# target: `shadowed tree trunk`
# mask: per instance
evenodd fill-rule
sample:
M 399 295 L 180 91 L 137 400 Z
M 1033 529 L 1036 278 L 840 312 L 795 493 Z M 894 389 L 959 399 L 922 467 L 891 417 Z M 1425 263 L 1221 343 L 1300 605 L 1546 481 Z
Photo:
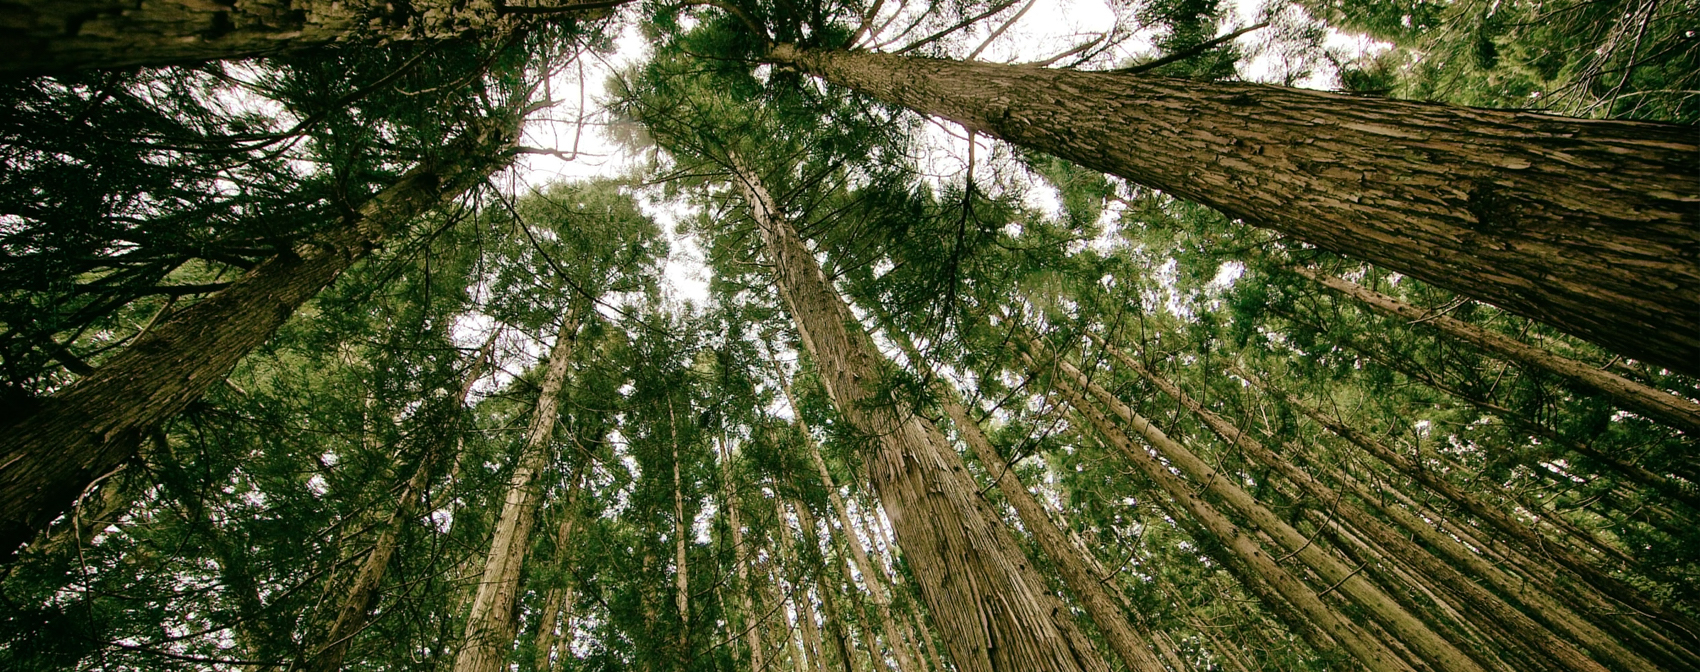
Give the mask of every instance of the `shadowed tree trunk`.
M 449 448 L 449 442 L 459 439 L 459 432 L 443 432 L 426 440 L 432 442 L 421 455 L 413 474 L 403 486 L 394 508 L 384 523 L 372 548 L 364 560 L 319 651 L 305 667 L 308 672 L 333 672 L 340 670 L 351 641 L 365 626 L 399 541 L 400 528 L 411 519 L 419 501 L 428 491 L 434 470 Z M 448 420 L 451 427 L 458 427 L 459 417 L 474 384 L 483 374 L 499 331 L 495 331 L 478 351 L 456 395 L 448 401 Z
M 1017 478 L 1013 466 L 1006 463 L 961 402 L 957 390 L 942 378 L 936 378 L 937 397 L 964 442 L 968 445 L 1005 498 L 1017 512 L 1024 527 L 1055 564 L 1067 587 L 1129 670 L 1144 672 L 1163 672 L 1164 666 L 1154 655 L 1147 633 L 1138 632 L 1099 576 L 1093 572 L 1077 547 L 1070 542 L 1038 501 Z M 924 361 L 908 335 L 892 326 L 877 306 L 873 311 L 881 315 L 886 334 L 899 345 L 914 367 L 922 367 Z
M 1636 589 L 1592 564 L 1564 545 L 1552 543 L 1535 530 L 1504 511 L 1463 490 L 1432 469 L 1428 469 L 1371 436 L 1330 417 L 1289 392 L 1272 386 L 1242 371 L 1236 371 L 1246 380 L 1309 417 L 1328 431 L 1376 457 L 1402 475 L 1426 487 L 1493 530 L 1546 560 L 1541 574 L 1557 575 L 1560 567 L 1580 577 L 1586 599 L 1601 612 L 1612 615 L 1600 622 L 1629 637 L 1641 639 L 1636 649 L 1661 657 L 1668 664 L 1683 664 L 1699 668 L 1693 634 L 1698 627 L 1683 614 L 1651 600 Z M 1659 629 L 1641 621 L 1642 617 L 1659 624 Z
M 538 672 L 551 672 L 570 654 L 571 620 L 575 591 L 570 578 L 559 578 L 555 584 L 550 586 L 546 594 L 535 645 L 537 659 L 536 666 Z M 565 570 L 570 573 L 569 563 L 575 561 L 572 547 L 574 533 L 579 519 L 578 503 L 583 487 L 584 475 L 580 472 L 572 476 L 572 483 L 561 507 L 561 518 L 555 539 L 554 566 L 558 572 Z M 552 658 L 551 654 L 559 643 L 561 647 L 560 655 Z
M 1536 320 L 1638 359 L 1700 376 L 1700 199 L 1700 146 L 1689 127 L 1645 122 L 1580 120 L 1537 114 L 1374 99 L 1245 83 L 1203 83 L 1169 78 L 907 57 L 863 52 L 802 50 L 782 43 L 767 58 L 862 93 L 1185 198 L 1343 255 L 1372 262 Z
M 1506 629 L 1513 639 L 1566 669 L 1581 672 L 1606 672 L 1606 668 L 1583 654 L 1580 650 L 1478 585 L 1473 580 L 1425 550 L 1330 487 L 1250 436 L 1132 357 L 1100 339 L 1095 339 L 1115 358 L 1199 417 L 1220 439 L 1279 473 L 1320 502 L 1332 502 L 1331 510 L 1390 555 L 1411 566 L 1418 582 L 1433 584 L 1457 601 L 1481 614 L 1490 625 Z M 1593 648 L 1609 648 L 1619 669 L 1653 672 L 1654 666 L 1605 640 L 1603 632 L 1590 628 L 1585 631 L 1565 631 L 1566 635 Z M 1498 577 L 1477 575 L 1477 579 L 1491 582 Z M 1303 452 L 1289 447 L 1289 455 Z
M 474 598 L 468 613 L 463 643 L 455 661 L 454 672 L 497 672 L 504 669 L 515 640 L 518 611 L 515 607 L 519 594 L 521 574 L 541 497 L 537 479 L 550 467 L 552 452 L 551 437 L 560 412 L 559 396 L 571 367 L 571 354 L 581 318 L 576 308 L 565 316 L 549 355 L 547 366 L 530 422 L 502 506 Z
M 1638 413 L 1654 421 L 1694 434 L 1700 434 L 1700 404 L 1682 398 L 1578 361 L 1572 360 L 1449 316 L 1432 312 L 1346 280 L 1307 269 L 1295 268 L 1295 272 L 1335 291 L 1357 300 L 1377 313 L 1424 324 L 1482 349 L 1492 356 L 1512 361 L 1553 374 L 1580 386 L 1590 388 L 1608 397 L 1621 408 Z
M 722 439 L 719 458 L 722 480 L 722 492 L 734 557 L 735 572 L 739 581 L 734 589 L 738 594 L 744 621 L 742 627 L 750 651 L 749 668 L 754 671 L 765 670 L 763 643 L 760 630 L 750 620 L 758 617 L 751 597 L 748 564 L 752 553 L 745 548 L 740 511 L 733 479 L 730 448 Z
M 8 558 L 39 530 L 69 508 L 83 490 L 133 457 L 145 432 L 179 412 L 226 376 L 243 356 L 269 339 L 296 309 L 423 212 L 459 196 L 508 162 L 516 129 L 512 121 L 488 119 L 476 124 L 434 159 L 415 168 L 324 231 L 291 251 L 265 260 L 226 289 L 167 318 L 89 376 L 29 409 L 14 409 L 0 425 L 0 559 Z
M 0 7 L 6 22 L 0 30 L 0 47 L 9 57 L 0 61 L 0 76 L 44 74 L 84 68 L 155 66 L 211 60 L 291 54 L 338 43 L 355 42 L 376 46 L 397 42 L 446 39 L 476 33 L 491 34 L 519 29 L 541 17 L 555 15 L 588 15 L 620 5 L 630 0 L 544 0 L 536 2 L 421 0 L 406 3 L 377 0 L 43 0 L 7 0 Z
M 874 389 L 888 364 L 860 326 L 755 173 L 734 160 L 733 186 L 741 193 L 761 233 L 779 292 L 801 334 L 804 345 L 818 363 L 827 392 L 847 422 L 868 439 L 867 469 L 884 509 L 891 517 L 904 554 L 911 559 L 922 593 L 960 672 L 1108 670 L 1092 645 L 1073 624 L 1072 617 L 1029 564 L 1007 529 L 1000 524 L 963 470 L 959 457 L 936 427 L 922 418 L 901 412 L 894 400 L 877 397 Z
M 827 629 L 828 643 L 838 662 L 837 668 L 845 672 L 853 672 L 856 668 L 852 644 L 844 627 L 845 622 L 840 616 L 836 600 L 837 589 L 835 583 L 828 578 L 825 560 L 821 554 L 817 521 L 805 502 L 793 501 L 804 543 L 805 558 L 813 571 L 814 583 L 819 593 L 824 623 Z

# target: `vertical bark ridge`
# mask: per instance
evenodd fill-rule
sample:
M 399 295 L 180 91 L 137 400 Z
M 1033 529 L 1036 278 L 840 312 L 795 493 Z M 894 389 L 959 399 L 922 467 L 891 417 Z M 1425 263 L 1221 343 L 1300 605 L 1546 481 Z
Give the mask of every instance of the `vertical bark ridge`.
M 582 318 L 575 308 L 572 314 L 565 316 L 549 355 L 547 366 L 538 397 L 508 488 L 468 615 L 463 642 L 455 661 L 454 672 L 498 672 L 504 668 L 514 643 L 521 574 L 542 493 L 536 481 L 550 466 L 552 453 L 550 439 L 560 413 L 560 396 L 570 370 L 574 340 Z
M 1700 308 L 1694 295 L 1700 276 L 1700 199 L 1693 177 L 1700 169 L 1700 147 L 1691 128 L 1670 124 L 1572 119 L 1539 114 L 1367 98 L 1246 83 L 1203 83 L 1160 77 L 909 57 L 863 52 L 807 50 L 783 43 L 770 50 L 769 59 L 856 91 L 1148 186 L 1350 257 L 1366 260 L 1545 323 L 1632 357 L 1700 376 Z
M 957 667 L 963 672 L 1107 670 L 1091 643 L 1077 631 L 1067 610 L 1051 595 L 1024 558 L 1007 529 L 999 525 L 940 432 L 922 418 L 899 412 L 894 401 L 877 398 L 872 390 L 887 365 L 753 171 L 733 159 L 734 187 L 743 195 L 773 263 L 776 284 L 809 352 L 820 362 L 827 393 L 849 423 L 875 444 L 866 460 L 874 488 L 892 520 L 905 555 L 910 558 L 931 614 L 938 620 Z

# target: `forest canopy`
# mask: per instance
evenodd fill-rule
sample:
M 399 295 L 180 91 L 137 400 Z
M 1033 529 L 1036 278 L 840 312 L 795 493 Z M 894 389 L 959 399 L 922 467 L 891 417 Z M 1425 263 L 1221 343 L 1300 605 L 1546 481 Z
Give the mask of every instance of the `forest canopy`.
M 588 0 L 140 2 L 18 0 L 6 6 L 0 70 L 0 669 L 885 672 L 1700 671 L 1700 5 L 1691 0 L 1107 0 Z

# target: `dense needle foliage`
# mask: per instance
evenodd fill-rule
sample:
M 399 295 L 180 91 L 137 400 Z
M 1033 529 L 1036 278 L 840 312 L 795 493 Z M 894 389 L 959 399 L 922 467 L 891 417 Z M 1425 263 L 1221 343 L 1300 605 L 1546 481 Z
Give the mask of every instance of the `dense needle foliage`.
M 608 78 L 587 104 L 628 161 L 622 174 L 553 183 L 515 169 L 430 210 L 342 274 L 183 413 L 148 430 L 134 453 L 0 569 L 0 670 L 402 669 L 483 672 L 462 657 L 479 619 L 506 625 L 500 670 L 982 670 L 953 652 L 885 495 L 871 485 L 880 438 L 836 407 L 827 382 L 844 353 L 813 353 L 763 216 L 789 221 L 881 356 L 868 401 L 943 427 L 985 506 L 1111 669 L 1133 669 L 1008 493 L 1008 474 L 1033 495 L 1160 667 L 1175 670 L 1700 670 L 1700 472 L 1693 425 L 1650 418 L 1627 395 L 1440 328 L 1440 319 L 1613 375 L 1700 418 L 1700 383 L 1397 273 L 1229 219 L 1212 210 L 763 62 L 772 44 L 1028 63 L 1212 82 L 1252 80 L 1443 103 L 1687 124 L 1700 120 L 1700 49 L 1693 0 L 1429 2 L 1309 0 L 1244 7 L 1208 0 L 1116 2 L 1095 32 L 1037 38 L 1022 33 L 1035 2 L 733 1 L 628 5 L 612 16 L 539 22 L 528 30 L 381 45 L 351 43 L 281 58 L 0 79 L 0 419 L 10 423 L 74 387 L 165 319 L 289 255 L 439 154 L 478 119 L 548 118 L 588 66 Z M 1322 283 L 1338 277 L 1423 311 L 1420 319 L 1391 316 Z M 578 147 L 538 147 L 551 120 L 534 122 L 516 152 L 583 161 Z M 478 615 L 506 553 L 512 608 Z M 1397 660 L 1376 662 L 1351 646 L 1352 634 L 1385 643 Z M 1346 629 L 1329 630 L 1307 607 L 1339 615 Z M 517 551 L 496 547 L 520 520 Z

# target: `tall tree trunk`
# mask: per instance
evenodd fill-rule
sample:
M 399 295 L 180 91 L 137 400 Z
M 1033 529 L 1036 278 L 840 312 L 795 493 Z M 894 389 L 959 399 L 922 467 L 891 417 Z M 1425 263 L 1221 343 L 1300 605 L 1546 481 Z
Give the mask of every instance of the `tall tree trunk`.
M 1108 172 L 1350 257 L 1366 260 L 1548 324 L 1627 355 L 1690 374 L 1700 374 L 1700 314 L 1693 294 L 1700 281 L 1700 194 L 1692 177 L 1700 170 L 1700 148 L 1691 127 L 1643 122 L 1579 120 L 1529 113 L 1375 99 L 1246 83 L 1203 83 L 1171 78 L 894 56 L 879 53 L 805 50 L 782 44 L 771 49 L 769 59 L 894 104 L 955 121 L 973 130 Z
M 677 435 L 678 427 L 671 400 L 669 406 L 670 432 L 672 443 L 675 527 L 674 531 L 675 559 L 675 604 L 681 623 L 676 642 L 677 648 L 674 658 L 678 670 L 684 670 L 689 661 L 690 610 L 687 554 L 692 525 L 685 517 L 683 486 L 681 475 L 681 459 Z
M 828 468 L 803 419 L 797 414 L 795 420 L 810 458 L 827 493 L 829 501 L 839 521 L 842 534 L 858 573 L 862 576 L 880 622 L 881 632 L 895 659 L 899 672 L 916 672 L 913 660 L 904 646 L 891 610 L 891 594 L 884 571 L 875 568 L 853 522 L 846 503 L 840 494 Z M 780 387 L 792 409 L 799 409 L 791 395 L 789 386 L 775 363 L 775 374 L 781 376 Z M 877 646 L 870 643 L 870 650 L 877 650 Z
M 1152 424 L 1065 361 L 1055 358 L 1035 339 L 1028 337 L 1022 340 L 1032 351 L 1045 357 L 1075 386 L 1088 393 L 1141 435 L 1175 467 L 1206 491 L 1213 494 L 1311 569 L 1369 614 L 1400 641 L 1437 669 L 1459 672 L 1481 672 L 1481 666 L 1409 612 L 1358 572 L 1312 542 L 1235 484 L 1238 479 L 1223 475 L 1187 448 L 1165 436 Z
M 537 672 L 549 672 L 557 666 L 557 661 L 563 660 L 568 656 L 567 646 L 571 643 L 556 634 L 558 628 L 564 636 L 571 637 L 571 611 L 574 599 L 574 589 L 570 578 L 562 578 L 551 584 L 547 590 L 535 646 L 537 653 Z M 570 565 L 574 560 L 572 549 L 573 535 L 579 519 L 578 504 L 583 485 L 583 471 L 574 474 L 568 492 L 561 506 L 561 518 L 555 539 L 554 568 L 570 571 Z M 563 645 L 560 656 L 552 659 L 551 654 L 558 641 Z
M 521 574 L 541 496 L 536 480 L 550 466 L 552 453 L 551 437 L 560 412 L 559 397 L 571 367 L 571 354 L 581 319 L 578 308 L 565 316 L 550 354 L 536 404 L 514 469 L 467 619 L 464 639 L 455 662 L 454 672 L 497 672 L 504 669 L 515 640 L 517 609 Z
M 1511 631 L 1520 643 L 1576 672 L 1607 672 L 1605 668 L 1550 631 L 1478 585 L 1468 577 L 1423 549 L 1330 487 L 1251 437 L 1229 421 L 1208 409 L 1177 386 L 1125 353 L 1104 341 L 1095 338 L 1112 356 L 1200 418 L 1220 439 L 1278 473 L 1318 501 L 1331 503 L 1331 510 L 1391 555 L 1413 567 L 1421 581 L 1435 585 L 1463 604 Z M 1617 662 L 1624 669 L 1654 672 L 1652 665 L 1635 657 Z M 1303 453 L 1294 447 L 1288 447 L 1288 453 Z M 1484 666 L 1496 664 L 1483 659 Z M 1468 646 L 1468 642 L 1456 642 L 1461 646 Z
M 519 29 L 545 15 L 588 15 L 623 4 L 625 0 L 548 1 L 535 3 L 457 2 L 446 0 L 415 0 L 409 4 L 376 0 L 245 0 L 241 2 L 196 2 L 184 0 L 8 0 L 6 32 L 0 34 L 0 45 L 10 56 L 0 63 L 0 76 L 45 74 L 77 69 L 167 65 L 212 60 L 292 54 L 339 43 L 355 42 L 376 45 L 407 41 L 448 39 L 473 33 L 492 34 Z
M 10 420 L 0 420 L 0 562 L 9 559 L 20 545 L 66 510 L 89 485 L 133 457 L 145 433 L 182 410 L 228 374 L 243 356 L 269 339 L 291 314 L 349 267 L 424 212 L 458 196 L 507 163 L 516 130 L 511 122 L 480 120 L 435 159 L 419 165 L 321 233 L 289 252 L 267 259 L 223 291 L 173 314 L 87 377 L 29 409 L 13 410 Z
M 964 442 L 968 445 L 1005 498 L 1017 512 L 1024 526 L 1056 566 L 1064 582 L 1129 671 L 1163 672 L 1164 666 L 1153 653 L 1149 633 L 1139 632 L 1121 608 L 1119 599 L 1112 598 L 1101 577 L 1094 573 L 1078 547 L 1071 543 L 1039 502 L 1018 479 L 1012 465 L 1006 463 L 961 402 L 959 393 L 948 381 L 935 377 L 936 396 Z M 893 327 L 880 309 L 875 308 L 889 337 L 899 345 L 914 367 L 922 367 L 925 360 L 906 333 Z
M 1496 357 L 1513 361 L 1548 372 L 1578 385 L 1592 389 L 1608 397 L 1621 408 L 1639 413 L 1654 421 L 1682 430 L 1692 435 L 1700 435 L 1700 404 L 1628 379 L 1611 372 L 1572 360 L 1449 316 L 1432 312 L 1346 280 L 1303 268 L 1294 268 L 1293 271 L 1335 291 L 1357 300 L 1379 314 L 1426 324 L 1444 333 L 1479 347 Z
M 808 663 L 806 669 L 811 672 L 825 672 L 820 637 L 813 615 L 813 608 L 804 583 L 800 577 L 804 574 L 792 551 L 794 545 L 784 499 L 776 494 L 780 491 L 775 483 L 773 502 L 776 516 L 774 543 L 780 559 L 780 566 L 789 570 L 793 598 L 792 602 Z M 799 672 L 806 672 L 800 665 Z
M 1700 629 L 1687 617 L 1644 596 L 1637 590 L 1581 558 L 1566 546 L 1550 543 L 1535 530 L 1495 507 L 1466 492 L 1437 473 L 1413 463 L 1410 459 L 1370 436 L 1332 418 L 1287 392 L 1240 370 L 1239 375 L 1309 417 L 1330 432 L 1376 457 L 1402 475 L 1419 483 L 1529 551 L 1575 573 L 1591 590 L 1601 604 L 1614 605 L 1606 610 L 1617 615 L 1606 622 L 1625 625 L 1641 620 L 1633 613 L 1649 616 L 1671 629 L 1668 637 L 1637 626 L 1633 631 L 1655 638 L 1653 646 L 1667 655 L 1666 664 L 1681 660 L 1699 667 L 1700 656 L 1695 653 L 1693 633 Z
M 749 559 L 753 554 L 745 548 L 741 522 L 740 510 L 732 471 L 730 446 L 720 441 L 720 455 L 723 499 L 733 548 L 735 571 L 739 581 L 735 589 L 740 599 L 740 607 L 744 617 L 743 630 L 750 652 L 749 669 L 753 672 L 763 672 L 766 668 L 761 631 L 750 620 L 758 617 L 750 594 L 751 588 L 748 566 Z
M 845 622 L 839 612 L 836 600 L 837 588 L 834 582 L 829 580 L 826 565 L 821 555 L 817 521 L 805 502 L 793 501 L 806 549 L 806 559 L 810 563 L 820 599 L 831 650 L 835 653 L 842 672 L 854 672 L 853 645 L 844 628 Z
M 1067 379 L 1053 379 L 1053 387 L 1105 441 L 1123 455 L 1163 491 L 1180 510 L 1169 510 L 1178 519 L 1183 512 L 1229 553 L 1224 564 L 1242 566 L 1250 575 L 1243 578 L 1246 587 L 1258 593 L 1266 605 L 1279 613 L 1291 609 L 1295 614 L 1286 618 L 1317 651 L 1343 649 L 1371 672 L 1410 672 L 1416 669 L 1386 646 L 1323 602 L 1322 597 L 1267 553 L 1258 539 L 1241 529 L 1156 458 L 1134 444 L 1131 438 Z M 1141 433 L 1148 443 L 1171 441 L 1150 423 L 1140 423 Z M 1021 353 L 1024 361 L 1036 370 L 1039 364 L 1027 353 Z
M 938 621 L 957 668 L 963 672 L 1106 670 L 1106 665 L 1032 567 L 965 474 L 958 456 L 934 425 L 922 418 L 900 412 L 894 400 L 878 398 L 874 389 L 888 364 L 865 332 L 861 330 L 817 262 L 754 173 L 734 160 L 734 186 L 742 193 L 764 241 L 778 289 L 801 334 L 804 345 L 819 364 L 826 389 L 842 416 L 873 445 L 866 459 L 873 486 L 892 519 L 905 555 L 910 559 L 931 614 Z
M 381 527 L 378 536 L 349 587 L 330 629 L 321 642 L 321 648 L 304 667 L 309 672 L 333 672 L 340 670 L 351 641 L 365 626 L 382 582 L 398 544 L 401 527 L 411 519 L 420 500 L 428 492 L 434 471 L 453 441 L 459 438 L 459 432 L 443 432 L 426 439 L 430 443 L 422 452 L 412 475 L 402 488 L 395 507 Z M 457 425 L 472 387 L 484 374 L 498 331 L 493 334 L 478 351 L 457 393 L 448 403 L 447 421 Z

